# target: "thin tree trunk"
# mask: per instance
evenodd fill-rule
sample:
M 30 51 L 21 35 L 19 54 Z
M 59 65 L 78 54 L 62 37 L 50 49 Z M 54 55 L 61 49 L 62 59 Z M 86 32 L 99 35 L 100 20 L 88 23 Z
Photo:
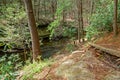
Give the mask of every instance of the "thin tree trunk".
M 90 14 L 92 15 L 94 11 L 94 0 L 91 0 L 91 9 Z
M 113 29 L 114 35 L 115 37 L 118 33 L 118 29 L 117 22 L 117 10 L 118 0 L 114 0 L 114 18 Z
M 64 9 L 62 15 L 63 13 L 63 25 L 65 21 L 65 11 Z
M 21 6 L 22 4 L 23 6 L 23 0 L 19 0 Z
M 78 14 L 78 39 L 80 44 L 81 35 L 80 37 L 80 13 L 79 6 L 80 8 L 79 0 L 77 0 L 77 4 Z
M 51 3 L 51 9 L 52 15 L 52 19 L 55 20 L 55 14 L 57 6 L 57 1 L 56 0 L 52 0 Z
M 40 21 L 39 20 L 39 14 L 38 16 L 39 10 L 39 1 L 37 0 L 35 4 L 36 5 L 35 9 L 36 11 L 35 16 L 36 14 L 36 22 Z
M 39 20 L 41 16 L 40 15 L 41 4 L 41 0 L 39 0 L 38 3 L 39 7 L 38 8 L 38 14 L 37 12 L 38 16 L 38 20 Z
M 3 0 L 3 3 L 6 7 L 6 0 Z
M 46 18 L 47 14 L 46 11 L 47 13 L 46 5 L 46 1 L 44 0 L 44 10 L 45 14 L 44 14 Z
M 81 30 L 80 28 L 81 36 L 82 41 L 84 41 L 84 34 L 83 21 L 83 10 L 82 1 L 84 0 L 80 0 L 80 26 Z
M 52 0 L 51 2 L 51 6 L 52 18 L 54 21 L 55 17 L 55 2 Z
M 36 26 L 35 19 L 33 11 L 32 2 L 31 0 L 24 0 L 25 5 L 26 7 L 26 11 L 28 16 L 28 20 L 30 31 L 32 43 L 33 59 L 35 61 L 39 60 L 38 59 L 38 55 L 40 54 L 40 48 L 39 41 L 38 34 Z
M 83 17 L 82 12 L 83 14 L 82 5 L 82 0 L 76 0 L 78 1 L 77 5 L 78 11 L 78 25 L 79 23 L 78 28 L 78 38 L 79 42 L 81 42 L 80 40 L 81 38 L 83 42 L 84 41 L 83 37 L 84 39 L 84 35 L 83 24 Z
M 43 14 L 40 14 L 41 9 L 42 11 L 41 6 L 41 0 L 39 0 L 39 4 L 38 13 L 38 20 L 40 20 L 42 15 Z

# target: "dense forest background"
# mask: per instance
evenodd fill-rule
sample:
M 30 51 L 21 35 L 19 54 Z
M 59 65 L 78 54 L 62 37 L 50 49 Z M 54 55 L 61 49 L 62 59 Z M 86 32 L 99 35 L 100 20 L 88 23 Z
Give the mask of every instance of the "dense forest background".
M 30 59 L 31 63 L 32 59 L 36 60 L 36 59 L 40 54 L 40 56 L 43 54 L 41 49 L 40 49 L 43 45 L 45 46 L 44 41 L 49 42 L 53 42 L 58 41 L 62 39 L 66 39 L 66 42 L 78 40 L 80 42 L 79 43 L 96 40 L 98 38 L 107 33 L 113 32 L 114 36 L 118 36 L 117 35 L 119 31 L 120 21 L 120 0 L 0 0 L 0 57 L 1 55 L 0 64 L 0 68 L 1 66 L 0 73 L 0 79 L 7 80 L 14 80 L 16 76 L 17 73 L 14 73 L 14 71 L 20 69 L 21 67 L 22 66 L 26 64 L 26 60 Z M 27 4 L 30 5 L 29 1 L 32 1 L 33 13 L 35 14 L 33 14 L 35 21 L 35 26 L 33 26 L 33 28 L 30 28 L 29 16 L 26 16 L 30 13 L 32 13 L 32 9 L 28 8 L 26 8 Z M 36 40 L 32 40 L 35 38 L 31 38 L 31 31 L 35 27 L 37 28 L 38 40 L 39 44 L 40 42 L 40 47 L 38 44 L 36 48 Z M 15 55 L 11 53 L 23 53 L 21 59 L 20 55 Z M 37 51 L 39 52 L 35 52 L 35 48 L 36 49 L 39 48 L 40 50 Z M 43 62 L 42 67 L 47 65 Z M 68 45 L 70 49 L 71 49 L 71 45 Z M 50 61 L 46 61 L 47 64 Z M 38 64 L 36 62 L 34 66 Z M 20 62 L 17 64 L 15 63 Z M 30 19 L 33 20 L 33 18 Z M 35 30 L 32 31 L 35 32 Z M 31 9 L 29 10 L 26 9 Z M 33 55 L 32 53 L 33 50 Z
M 80 1 L 67 0 L 65 1 L 56 1 L 51 0 L 47 1 L 43 0 L 35 0 L 37 1 L 33 1 L 33 5 L 36 22 L 37 26 L 48 26 L 49 24 L 48 30 L 50 30 L 51 37 L 52 36 L 58 36 L 62 35 L 72 37 L 74 37 L 73 33 L 74 34 L 76 31 L 69 30 L 74 27 L 76 28 L 80 25 L 81 28 L 81 24 L 83 24 L 85 33 L 86 34 L 86 38 L 91 38 L 91 37 L 104 32 L 107 31 L 112 31 L 113 20 L 114 16 L 114 1 L 111 0 L 107 1 L 108 0 L 104 1 L 86 0 L 82 1 L 83 9 L 82 7 L 82 12 L 80 10 Z M 21 41 L 26 40 L 30 39 L 29 30 L 27 20 L 24 3 L 23 2 L 22 0 L 14 1 L 10 0 L 12 1 L 3 0 L 5 1 L 0 0 L 1 5 L 0 9 L 1 18 L 0 18 L 1 20 L 1 41 L 15 42 L 13 41 L 23 42 Z M 117 21 L 119 24 L 119 3 L 118 6 L 118 21 Z M 46 34 L 39 34 L 42 35 L 47 35 L 47 31 Z M 57 28 L 59 28 L 61 29 L 57 31 Z M 80 23 L 82 20 L 83 20 L 83 23 Z M 83 19 L 80 19 L 81 17 L 81 15 Z M 81 13 L 84 15 L 79 14 Z M 4 40 L 2 40 L 3 37 Z M 22 44 L 17 44 L 20 45 Z

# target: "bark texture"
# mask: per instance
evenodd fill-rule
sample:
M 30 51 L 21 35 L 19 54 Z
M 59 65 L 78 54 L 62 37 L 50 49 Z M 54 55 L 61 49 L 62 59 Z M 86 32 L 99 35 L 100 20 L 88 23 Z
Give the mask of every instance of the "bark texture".
M 82 4 L 82 0 L 77 0 L 77 4 L 78 14 L 78 26 L 79 24 L 78 29 L 78 39 L 80 43 L 80 39 L 82 39 L 82 41 L 84 41 L 83 36 L 84 36 L 83 23 L 83 9 L 81 8 L 83 8 Z
M 28 16 L 28 20 L 30 31 L 32 43 L 33 59 L 34 60 L 36 60 L 34 61 L 39 60 L 37 59 L 39 54 L 40 54 L 40 46 L 39 42 L 38 33 L 37 31 L 35 19 L 33 11 L 32 2 L 31 0 L 24 0 L 25 5 L 26 7 L 26 11 Z
M 113 29 L 114 35 L 115 37 L 118 33 L 118 32 L 117 19 L 117 14 L 118 16 L 117 12 L 119 12 L 117 10 L 118 6 L 117 8 L 118 2 L 118 0 L 114 0 L 114 18 Z

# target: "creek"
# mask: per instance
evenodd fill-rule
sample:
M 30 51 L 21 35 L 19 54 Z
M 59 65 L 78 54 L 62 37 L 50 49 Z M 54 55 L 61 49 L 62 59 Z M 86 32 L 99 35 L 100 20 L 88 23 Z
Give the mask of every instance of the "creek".
M 56 41 L 45 41 L 47 40 L 43 41 L 43 45 L 41 47 L 42 58 L 48 58 L 60 51 L 62 49 L 63 49 L 66 43 L 67 39 L 64 38 Z
M 68 39 L 64 38 L 63 38 L 59 40 L 51 40 L 51 41 L 47 39 L 44 39 L 41 44 L 43 45 L 40 46 L 41 54 L 42 52 L 41 58 L 44 59 L 49 58 L 58 52 L 62 49 L 63 49 L 63 48 L 65 45 L 66 41 L 68 41 Z M 9 56 L 11 54 L 20 54 L 22 59 L 25 60 L 22 58 L 25 58 L 26 57 L 25 61 L 27 59 L 33 55 L 29 53 L 32 53 L 30 51 L 32 50 L 28 49 L 25 50 L 21 48 L 20 49 L 16 48 L 13 49 L 9 51 L 9 50 L 5 52 L 3 51 L 3 47 L 0 52 L 0 56 L 2 56 L 6 54 Z

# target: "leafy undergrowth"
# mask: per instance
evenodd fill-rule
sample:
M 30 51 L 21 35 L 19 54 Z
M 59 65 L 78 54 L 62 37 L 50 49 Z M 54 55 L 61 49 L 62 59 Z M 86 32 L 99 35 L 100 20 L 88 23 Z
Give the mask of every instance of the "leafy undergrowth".
M 0 58 L 0 80 L 15 80 L 15 79 L 18 74 L 17 70 L 20 69 L 21 69 L 22 65 L 22 63 L 23 63 L 19 57 L 19 55 L 17 54 L 12 54 L 10 55 L 5 55 L 1 57 Z
M 50 60 L 45 60 L 43 61 L 30 63 L 23 68 L 21 72 L 20 70 L 20 74 L 17 78 L 17 80 L 33 80 L 34 75 L 38 73 L 39 71 L 40 73 L 43 68 L 51 65 L 53 61 L 51 60 L 53 59 L 48 59 Z

